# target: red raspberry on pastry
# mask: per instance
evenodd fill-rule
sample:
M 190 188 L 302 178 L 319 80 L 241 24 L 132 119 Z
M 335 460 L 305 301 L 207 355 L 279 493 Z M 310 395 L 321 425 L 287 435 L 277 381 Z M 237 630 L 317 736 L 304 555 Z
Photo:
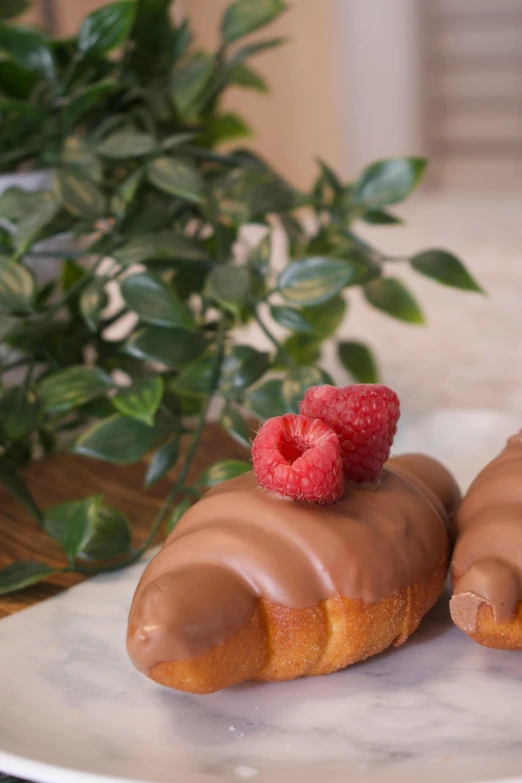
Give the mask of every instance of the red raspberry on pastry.
M 344 482 L 339 440 L 334 431 L 321 421 L 295 414 L 288 414 L 268 419 L 262 426 L 253 442 L 252 451 L 253 466 L 258 483 L 266 489 L 285 497 L 322 504 L 334 503 L 343 496 Z
M 310 387 L 300 405 L 300 413 L 312 419 L 320 419 L 337 434 L 340 443 L 345 479 L 361 482 L 376 480 L 389 455 L 390 450 L 397 428 L 397 424 L 400 414 L 400 402 L 395 392 L 386 386 L 379 384 L 356 384 L 339 389 L 330 385 Z

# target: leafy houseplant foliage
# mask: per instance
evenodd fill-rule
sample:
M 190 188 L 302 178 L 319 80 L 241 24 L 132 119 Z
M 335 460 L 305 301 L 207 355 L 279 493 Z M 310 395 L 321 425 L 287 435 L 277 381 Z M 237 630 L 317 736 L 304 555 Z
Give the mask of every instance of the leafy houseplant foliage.
M 193 47 L 188 23 L 172 24 L 167 0 L 117 0 L 88 15 L 74 39 L 52 41 L 42 32 L 7 21 L 26 5 L 23 0 L 9 0 L 0 27 L 0 167 L 7 170 L 51 167 L 53 189 L 32 193 L 10 188 L 0 199 L 0 336 L 3 360 L 0 405 L 0 480 L 65 552 L 68 570 L 93 573 L 130 564 L 142 554 L 165 519 L 170 528 L 202 490 L 249 468 L 248 458 L 215 463 L 192 487 L 185 482 L 213 400 L 221 400 L 220 423 L 225 431 L 247 448 L 249 435 L 245 416 L 261 418 L 295 410 L 307 386 L 331 380 L 320 365 L 321 343 L 334 335 L 345 315 L 349 289 L 359 286 L 370 305 L 405 322 L 423 323 L 422 310 L 399 278 L 387 272 L 393 261 L 409 263 L 417 272 L 459 289 L 480 290 L 458 259 L 447 251 L 429 250 L 408 259 L 391 259 L 356 236 L 354 223 L 389 224 L 400 222 L 387 208 L 408 196 L 423 174 L 424 159 L 396 158 L 369 166 L 354 184 L 346 184 L 323 162 L 311 192 L 299 193 L 257 156 L 241 148 L 222 153 L 219 145 L 249 134 L 244 120 L 221 109 L 224 90 L 233 85 L 265 92 L 264 80 L 251 66 L 252 58 L 282 43 L 279 38 L 245 43 L 243 37 L 275 20 L 284 9 L 282 0 L 235 0 L 226 11 L 221 23 L 221 46 L 212 54 Z M 129 463 L 150 455 L 145 483 L 148 487 L 175 467 L 177 478 L 143 546 L 132 550 L 128 520 L 96 495 L 40 510 L 18 472 L 19 465 L 68 441 L 73 438 L 72 451 L 108 462 Z M 339 359 L 356 381 L 377 381 L 377 366 L 369 346 L 349 340 L 338 345 Z M 56 571 L 43 563 L 21 562 L 0 571 L 0 594 L 32 584 Z M 74 237 L 74 249 L 55 260 L 57 272 L 49 283 L 38 283 L 38 261 L 46 252 L 39 243 L 60 233 Z M 272 345 L 268 352 L 232 341 L 231 329 L 254 320 Z M 284 232 L 289 261 L 278 273 L 271 262 L 274 231 Z M 313 215 L 313 230 L 304 228 L 302 209 Z M 244 228 L 250 223 L 258 226 L 259 242 Z M 114 337 L 114 328 L 123 318 L 128 325 Z M 288 335 L 280 342 L 273 333 L 282 327 Z M 181 436 L 188 438 L 188 448 L 180 451 Z M 106 307 L 117 292 L 119 304 Z

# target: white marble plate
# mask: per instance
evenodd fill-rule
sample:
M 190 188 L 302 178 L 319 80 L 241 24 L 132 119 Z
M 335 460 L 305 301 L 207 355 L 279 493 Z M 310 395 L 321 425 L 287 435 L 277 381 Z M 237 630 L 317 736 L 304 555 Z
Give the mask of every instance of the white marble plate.
M 483 649 L 469 640 L 448 621 L 447 595 L 431 613 L 413 638 L 405 645 L 333 675 L 278 684 L 246 684 L 212 696 L 198 697 L 162 689 L 133 670 L 124 650 L 126 617 L 133 590 L 143 567 L 142 563 L 125 572 L 94 579 L 42 604 L 0 622 L 0 770 L 43 783 L 93 783 L 134 780 L 149 783 L 221 783 L 251 779 L 255 783 L 419 783 L 522 780 L 522 654 Z M 447 460 L 464 484 L 518 426 L 516 417 L 498 413 L 467 410 L 405 416 L 397 450 L 422 450 Z

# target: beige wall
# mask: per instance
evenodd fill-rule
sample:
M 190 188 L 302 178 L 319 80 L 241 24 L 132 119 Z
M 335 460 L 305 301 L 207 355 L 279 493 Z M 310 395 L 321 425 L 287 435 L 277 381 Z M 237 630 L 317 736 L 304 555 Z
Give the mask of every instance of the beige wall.
M 286 45 L 260 56 L 253 62 L 269 83 L 272 92 L 267 96 L 245 90 L 233 90 L 228 100 L 227 108 L 240 112 L 255 131 L 255 137 L 248 143 L 298 186 L 305 186 L 309 184 L 316 170 L 314 159 L 318 155 L 335 167 L 339 167 L 341 160 L 341 137 L 338 89 L 335 78 L 339 71 L 335 60 L 336 54 L 336 0 L 295 0 L 289 10 L 262 37 L 286 36 L 289 40 Z M 203 46 L 212 47 L 216 45 L 220 18 L 230 0 L 178 0 L 177 5 L 190 17 L 198 39 Z M 103 0 L 54 0 L 60 34 L 69 34 L 77 29 L 80 18 L 94 8 L 103 4 Z
M 284 36 L 289 39 L 286 45 L 260 56 L 253 62 L 271 86 L 271 94 L 267 96 L 236 90 L 229 100 L 229 106 L 243 113 L 256 132 L 252 145 L 299 186 L 308 185 L 315 171 L 314 157 L 318 155 L 337 168 L 341 159 L 341 138 L 337 87 L 334 76 L 337 72 L 333 42 L 336 38 L 335 23 L 336 0 L 294 0 L 290 10 L 273 25 L 262 37 Z M 220 18 L 229 0 L 183 0 L 184 9 L 191 19 L 201 41 L 207 46 L 215 46 Z
M 41 13 L 37 3 L 34 8 L 33 8 L 28 12 L 24 15 L 23 20 L 24 22 L 32 24 L 41 24 L 42 22 Z

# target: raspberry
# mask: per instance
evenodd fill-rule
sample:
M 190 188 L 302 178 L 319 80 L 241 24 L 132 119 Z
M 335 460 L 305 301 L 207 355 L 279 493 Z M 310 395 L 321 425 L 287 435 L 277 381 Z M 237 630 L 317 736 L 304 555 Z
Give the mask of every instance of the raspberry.
M 341 389 L 328 385 L 309 387 L 300 406 L 300 413 L 313 419 L 320 419 L 337 434 L 340 442 L 345 479 L 361 482 L 376 480 L 389 455 L 400 414 L 400 403 L 396 393 L 382 384 L 355 384 Z
M 261 486 L 282 496 L 321 504 L 334 503 L 342 497 L 344 486 L 339 440 L 334 432 L 322 422 L 301 415 L 288 414 L 268 419 L 262 426 L 253 442 L 252 451 L 253 465 L 257 481 Z

